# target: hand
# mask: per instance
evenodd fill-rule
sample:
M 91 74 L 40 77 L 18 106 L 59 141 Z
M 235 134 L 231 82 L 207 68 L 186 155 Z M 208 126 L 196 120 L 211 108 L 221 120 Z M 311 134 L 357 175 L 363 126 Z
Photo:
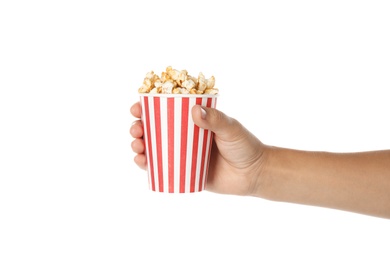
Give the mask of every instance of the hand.
M 139 120 L 134 121 L 130 129 L 130 133 L 133 138 L 135 138 L 135 139 L 131 144 L 132 149 L 136 154 L 135 158 L 134 156 L 134 161 L 141 169 L 146 170 L 147 168 L 147 159 L 145 153 L 144 155 L 145 149 L 145 145 L 143 139 L 143 128 L 141 120 L 140 121 L 142 111 L 141 110 L 141 106 L 139 102 L 136 102 L 130 109 L 131 114 Z
M 326 207 L 361 213 L 381 217 L 390 218 L 390 159 L 390 150 L 360 152 L 356 153 L 337 153 L 295 150 L 269 146 L 263 144 L 236 120 L 215 109 L 197 106 L 192 107 L 192 115 L 194 123 L 200 127 L 214 132 L 214 141 L 211 154 L 206 190 L 218 193 L 237 195 L 248 195 L 271 200 Z M 130 129 L 130 133 L 135 139 L 132 143 L 132 148 L 136 155 L 134 159 L 136 164 L 144 170 L 147 164 L 144 147 L 142 124 L 140 120 L 136 120 Z M 141 104 L 135 103 L 131 108 L 131 114 L 139 119 L 141 115 Z
M 218 193 L 241 195 L 254 195 L 259 185 L 259 178 L 264 164 L 265 152 L 267 147 L 262 143 L 236 120 L 215 109 L 209 108 L 204 108 L 197 105 L 192 108 L 192 114 L 194 123 L 200 127 L 214 132 L 214 141 L 210 161 L 210 166 L 206 186 L 206 190 Z M 131 144 L 132 150 L 137 154 L 134 158 L 135 163 L 142 169 L 146 170 L 147 166 L 147 160 L 145 154 L 145 146 L 142 139 L 143 135 L 143 130 L 141 120 L 136 120 L 130 128 L 130 133 L 135 140 Z M 141 107 L 138 101 L 130 109 L 132 115 L 137 118 L 141 118 Z

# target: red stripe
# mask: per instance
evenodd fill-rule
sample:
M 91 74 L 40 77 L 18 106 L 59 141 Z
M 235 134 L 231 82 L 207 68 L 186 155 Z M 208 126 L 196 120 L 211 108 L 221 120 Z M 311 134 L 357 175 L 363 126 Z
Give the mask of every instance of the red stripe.
M 147 121 L 143 123 L 147 124 L 145 126 L 147 136 L 147 140 L 148 144 L 146 147 L 150 148 L 148 150 L 147 148 L 148 159 L 150 167 L 150 173 L 151 179 L 150 181 L 152 190 L 155 191 L 155 187 L 154 170 L 153 160 L 152 151 L 151 139 L 150 122 L 150 115 L 148 97 L 146 96 L 144 97 L 145 121 Z
M 212 132 L 210 132 L 210 143 L 209 148 L 207 161 L 210 162 L 211 154 L 212 151 L 212 147 L 214 143 L 213 136 L 214 138 L 214 133 Z M 209 167 L 206 167 L 205 178 L 205 187 L 203 188 L 206 188 L 207 183 L 208 173 Z M 214 101 L 214 105 L 213 108 L 217 107 L 216 106 L 217 99 L 216 98 L 212 98 L 216 101 Z
M 204 169 L 205 164 L 207 143 L 209 131 L 209 130 L 204 129 L 203 143 L 201 161 L 200 175 L 199 182 L 199 186 L 198 190 L 201 191 L 203 188 L 203 179 L 205 168 Z M 212 98 L 208 98 L 207 101 L 206 107 L 211 107 L 211 104 Z
M 174 192 L 174 98 L 168 98 L 167 103 L 167 108 L 168 128 L 168 176 L 169 188 L 169 192 L 172 193 Z
M 190 192 L 194 192 L 195 190 L 195 185 L 196 171 L 197 157 L 199 138 L 199 127 L 196 125 L 194 125 L 193 145 L 192 156 L 191 172 L 190 185 Z M 199 105 L 201 104 L 202 98 L 196 98 L 196 104 Z
M 182 101 L 182 116 L 181 121 L 182 119 L 181 137 L 180 158 L 180 187 L 179 192 L 184 194 L 185 190 L 186 163 L 187 151 L 187 141 L 188 127 L 189 105 L 189 98 L 183 98 Z
M 154 97 L 154 104 L 155 120 L 156 136 L 157 156 L 157 161 L 159 181 L 159 191 L 162 192 L 164 191 L 163 183 L 163 179 L 162 158 L 162 149 L 161 128 L 161 123 L 160 98 L 158 97 Z

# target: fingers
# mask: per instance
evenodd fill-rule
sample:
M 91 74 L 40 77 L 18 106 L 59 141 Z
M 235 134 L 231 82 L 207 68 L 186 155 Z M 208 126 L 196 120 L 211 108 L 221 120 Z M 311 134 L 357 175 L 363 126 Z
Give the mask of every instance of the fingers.
M 143 134 L 143 129 L 141 120 L 137 120 L 135 121 L 134 121 L 130 128 L 130 135 L 136 139 L 132 141 L 131 146 L 132 149 L 134 153 L 136 153 L 134 160 L 137 166 L 144 170 L 148 169 L 147 168 L 147 159 L 145 154 L 145 145 L 143 139 L 142 140 Z M 134 117 L 138 118 L 142 118 L 141 117 L 142 112 L 140 102 L 136 102 L 138 103 L 133 104 L 130 109 L 130 112 Z
M 143 154 L 138 154 L 134 157 L 134 161 L 138 167 L 144 170 L 147 170 L 147 160 L 145 155 Z
M 147 165 L 146 161 L 146 157 L 144 153 L 145 151 L 145 146 L 144 142 L 142 138 L 143 137 L 143 133 L 142 124 L 140 120 L 136 120 L 133 124 L 130 129 L 130 133 L 133 138 L 136 138 L 131 142 L 131 147 L 134 153 L 136 153 L 136 156 L 134 157 L 134 161 L 137 165 L 139 167 L 144 170 L 146 170 L 146 165 Z
M 131 106 L 130 111 L 133 116 L 137 118 L 141 118 L 142 111 L 141 108 L 140 102 L 137 102 Z
M 144 170 L 146 170 L 147 166 L 147 162 L 145 154 L 145 145 L 143 139 L 142 140 L 143 132 L 142 127 L 140 122 L 136 121 L 133 125 L 130 130 L 131 135 L 136 139 L 132 141 L 131 146 L 131 148 L 136 155 L 135 154 L 134 161 L 137 165 L 139 167 Z
M 139 120 L 136 121 L 135 120 L 130 128 L 130 135 L 134 138 L 142 138 L 143 136 L 143 131 L 142 122 Z
M 131 143 L 131 147 L 133 151 L 134 152 L 138 154 L 141 154 L 145 152 L 145 148 L 144 141 L 141 139 L 136 139 Z

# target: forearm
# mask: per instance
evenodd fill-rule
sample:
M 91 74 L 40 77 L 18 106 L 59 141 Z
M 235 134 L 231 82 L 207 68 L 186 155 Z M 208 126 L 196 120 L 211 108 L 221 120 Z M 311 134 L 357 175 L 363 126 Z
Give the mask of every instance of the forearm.
M 266 159 L 262 169 L 257 191 L 255 195 L 272 200 L 318 206 L 338 209 L 382 217 L 390 218 L 390 150 L 355 153 L 342 153 L 310 152 L 270 147 L 265 155 Z

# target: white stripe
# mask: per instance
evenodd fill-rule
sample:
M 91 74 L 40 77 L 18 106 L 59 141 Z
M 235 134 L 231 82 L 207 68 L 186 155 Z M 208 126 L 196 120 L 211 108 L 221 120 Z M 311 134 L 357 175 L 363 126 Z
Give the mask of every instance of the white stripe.
M 163 182 L 163 188 L 164 192 L 168 192 L 168 139 L 168 133 L 167 126 L 168 128 L 167 115 L 167 98 L 165 97 L 161 97 L 160 99 L 160 103 L 161 125 L 161 142 L 162 160 Z
M 198 143 L 197 158 L 196 162 L 195 179 L 195 188 L 194 186 L 195 191 L 197 191 L 199 187 L 200 172 L 201 164 L 201 158 L 202 146 L 203 142 L 201 141 L 203 137 L 204 133 L 204 131 L 203 129 L 199 129 Z
M 204 184 L 204 179 L 205 171 L 207 163 L 207 151 L 208 145 L 206 145 L 205 149 L 205 155 L 203 169 L 199 169 L 199 177 L 197 181 L 199 183 L 199 179 L 201 174 L 203 173 L 202 180 L 202 181 L 200 184 L 200 188 L 202 191 L 204 187 L 203 182 Z M 200 130 L 202 134 L 202 139 L 198 139 L 201 140 L 202 143 L 201 144 L 200 151 L 200 155 L 199 156 L 201 162 L 203 158 L 200 158 L 201 154 L 202 156 L 203 148 L 203 140 L 205 132 L 205 131 L 202 127 Z M 202 106 L 206 106 L 207 104 L 207 98 L 203 98 L 202 102 Z M 206 137 L 206 142 L 210 141 L 209 140 L 209 137 Z M 197 190 L 199 190 L 199 184 L 198 184 L 197 185 Z M 199 168 L 201 167 L 201 164 L 200 163 Z M 208 133 L 207 136 L 209 136 Z M 210 132 L 209 130 L 208 132 Z
M 193 136 L 194 132 L 194 123 L 192 119 L 191 112 L 192 108 L 196 103 L 196 99 L 194 98 L 189 98 L 188 120 L 188 125 L 187 144 L 187 148 L 186 169 L 186 173 L 185 188 L 185 192 L 190 192 L 190 179 L 191 175 L 192 159 Z
M 206 184 L 207 179 L 206 178 L 207 176 L 205 175 L 209 172 L 205 169 L 208 169 L 210 161 L 209 159 L 209 155 L 211 151 L 210 152 L 210 147 L 212 144 L 212 138 L 211 140 L 212 132 L 210 131 L 208 131 L 207 136 L 207 143 L 205 157 L 205 162 L 203 171 L 204 173 L 202 183 L 202 189 L 204 189 Z
M 174 171 L 174 192 L 177 193 L 180 191 L 180 161 L 181 135 L 182 125 L 181 121 L 182 113 L 182 99 L 178 98 L 174 98 L 174 113 L 175 111 L 174 120 Z

